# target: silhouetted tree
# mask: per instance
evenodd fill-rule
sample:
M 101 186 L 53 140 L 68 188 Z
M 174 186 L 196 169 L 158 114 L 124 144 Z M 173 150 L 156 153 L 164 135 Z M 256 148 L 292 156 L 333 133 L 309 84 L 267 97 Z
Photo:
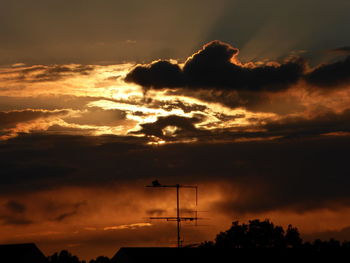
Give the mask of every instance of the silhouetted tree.
M 312 248 L 318 251 L 322 251 L 333 250 L 342 248 L 342 246 L 340 242 L 334 239 L 330 239 L 327 241 L 323 241 L 319 239 L 317 239 L 313 242 L 312 247 Z
M 257 219 L 249 221 L 247 236 L 248 242 L 248 247 L 253 248 L 282 248 L 286 247 L 286 245 L 283 228 L 280 226 L 276 226 L 271 222 L 267 219 L 263 221 Z
M 91 259 L 89 263 L 109 263 L 111 262 L 109 258 L 104 256 L 100 256 L 96 258 L 96 260 L 93 259 L 92 261 Z
M 342 244 L 342 248 L 345 249 L 350 250 L 350 241 L 344 241 Z
M 239 221 L 234 221 L 231 226 L 231 228 L 224 232 L 219 233 L 216 238 L 215 241 L 215 245 L 216 247 L 227 248 L 239 248 L 246 247 L 248 242 L 247 237 L 248 226 L 245 224 L 239 224 Z
M 303 240 L 301 239 L 300 234 L 297 228 L 292 226 L 293 225 L 288 225 L 287 232 L 286 230 L 285 238 L 287 246 L 287 247 L 292 248 L 301 248 L 303 244 Z
M 302 243 L 298 229 L 290 225 L 289 224 L 286 234 L 282 226 L 276 226 L 267 219 L 263 221 L 257 219 L 253 220 L 250 220 L 248 224 L 240 224 L 239 221 L 234 221 L 231 226 L 227 231 L 219 233 L 216 237 L 215 242 L 206 241 L 199 246 L 203 248 L 215 247 L 220 248 L 288 248 L 286 247 L 295 248 L 300 247 Z
M 59 253 L 57 253 L 57 252 L 51 256 L 48 257 L 48 262 L 51 263 L 82 263 L 77 256 L 72 255 L 71 253 L 66 250 L 63 250 Z

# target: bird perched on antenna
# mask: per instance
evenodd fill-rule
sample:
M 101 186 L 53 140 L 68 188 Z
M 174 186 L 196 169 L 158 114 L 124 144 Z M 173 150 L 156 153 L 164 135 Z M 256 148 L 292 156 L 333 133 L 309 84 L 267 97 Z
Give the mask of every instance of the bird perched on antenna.
M 161 185 L 157 179 L 153 181 L 152 182 L 152 186 L 155 187 L 160 187 Z

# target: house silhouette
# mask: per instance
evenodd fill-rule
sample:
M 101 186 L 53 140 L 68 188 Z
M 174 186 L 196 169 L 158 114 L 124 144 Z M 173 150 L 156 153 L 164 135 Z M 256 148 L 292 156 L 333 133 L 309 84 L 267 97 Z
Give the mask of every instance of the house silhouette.
M 26 243 L 22 244 L 8 244 L 0 245 L 0 262 L 7 263 L 47 263 L 47 260 L 45 256 L 40 250 L 34 243 Z

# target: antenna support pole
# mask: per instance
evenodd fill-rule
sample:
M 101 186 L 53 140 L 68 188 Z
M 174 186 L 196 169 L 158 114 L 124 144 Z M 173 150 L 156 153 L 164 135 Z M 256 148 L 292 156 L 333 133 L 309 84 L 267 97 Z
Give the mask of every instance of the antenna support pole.
M 181 247 L 180 232 L 180 222 L 181 220 L 180 215 L 179 198 L 179 191 L 180 185 L 178 184 L 176 184 L 177 201 L 177 245 L 179 249 Z

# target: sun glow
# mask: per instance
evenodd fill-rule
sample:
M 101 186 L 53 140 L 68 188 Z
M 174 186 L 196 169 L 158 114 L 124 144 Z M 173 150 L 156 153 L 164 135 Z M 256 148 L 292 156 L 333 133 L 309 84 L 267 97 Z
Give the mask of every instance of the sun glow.
M 86 66 L 71 64 L 60 66 L 56 65 L 46 66 L 42 65 L 30 66 L 20 66 L 7 69 L 0 69 L 0 82 L 8 88 L 0 88 L 0 96 L 29 99 L 43 101 L 43 106 L 36 106 L 40 110 L 47 105 L 47 101 L 53 101 L 55 109 L 66 109 L 69 114 L 47 118 L 36 119 L 31 121 L 19 122 L 13 127 L 9 127 L 1 137 L 2 140 L 11 138 L 22 132 L 28 133 L 38 131 L 44 131 L 50 133 L 69 134 L 100 135 L 107 134 L 127 136 L 147 136 L 141 132 L 142 125 L 155 123 L 161 118 L 176 116 L 193 121 L 194 128 L 200 131 L 210 131 L 221 130 L 234 131 L 243 129 L 256 130 L 266 119 L 278 119 L 277 114 L 269 113 L 251 112 L 243 108 L 231 108 L 215 102 L 208 102 L 192 96 L 174 94 L 172 90 L 145 90 L 140 86 L 124 82 L 124 78 L 134 64 L 108 65 L 109 66 L 90 65 Z M 162 128 L 161 134 L 165 137 L 173 138 L 171 140 L 149 136 L 150 143 L 160 145 L 165 143 L 182 142 L 194 142 L 198 140 L 194 137 L 185 138 L 176 136 L 182 128 L 172 124 Z M 96 109 L 101 111 L 98 116 Z

